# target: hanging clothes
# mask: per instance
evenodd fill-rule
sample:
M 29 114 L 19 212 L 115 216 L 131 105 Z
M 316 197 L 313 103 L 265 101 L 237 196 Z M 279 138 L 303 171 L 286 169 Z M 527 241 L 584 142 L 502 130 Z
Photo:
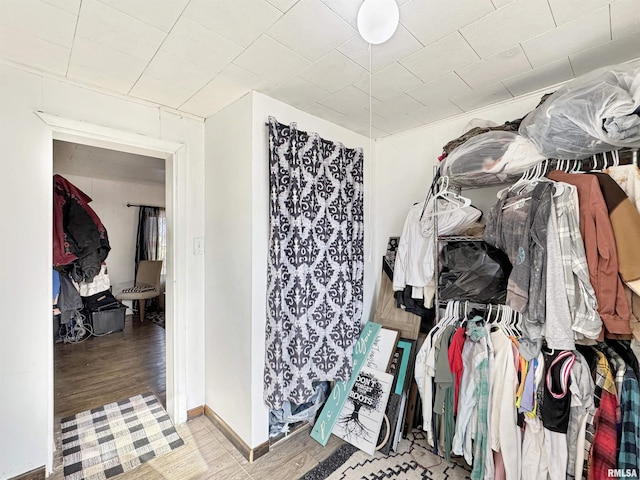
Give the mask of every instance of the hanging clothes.
M 608 175 L 604 173 L 592 173 L 598 180 L 608 212 L 615 238 L 618 261 L 618 270 L 623 280 L 627 282 L 640 279 L 640 257 L 637 253 L 637 242 L 640 237 L 640 214 L 630 200 L 622 188 Z
M 541 349 L 546 310 L 546 243 L 548 220 L 552 206 L 552 183 L 543 181 L 535 185 L 533 189 L 522 193 L 506 190 L 490 211 L 484 236 L 486 242 L 504 251 L 511 261 L 513 268 L 508 280 L 506 304 L 515 310 L 524 314 L 523 337 L 520 343 L 521 350 L 527 360 L 534 358 Z
M 584 244 L 591 282 L 597 297 L 599 314 L 607 330 L 612 333 L 623 334 L 631 333 L 629 324 L 630 310 L 618 272 L 618 262 L 615 239 L 605 202 L 597 179 L 590 175 L 574 175 L 555 170 L 547 176 L 553 180 L 571 184 L 577 187 L 580 209 L 580 229 Z
M 564 283 L 575 339 L 597 339 L 602 329 L 602 322 L 598 313 L 598 305 L 596 295 L 590 281 L 589 272 L 583 239 L 580 232 L 579 215 L 579 202 L 577 188 L 573 185 L 557 181 L 563 191 L 558 195 L 554 194 L 553 201 L 556 216 L 564 276 Z
M 425 287 L 434 283 L 436 250 L 434 241 L 435 229 L 433 212 L 437 202 L 438 210 L 438 235 L 455 234 L 467 228 L 478 220 L 483 215 L 481 211 L 472 206 L 462 206 L 438 197 L 431 197 L 428 201 L 414 205 L 410 209 L 405 221 L 398 246 L 393 273 L 393 287 L 395 291 L 404 290 L 406 286 L 414 286 L 415 298 L 424 298 L 425 302 L 433 296 L 433 292 L 426 293 L 422 292 Z
M 88 204 L 93 200 L 61 175 L 53 175 L 53 267 L 63 267 L 68 272 L 76 282 L 91 282 L 100 271 L 102 262 L 106 259 L 110 249 L 107 231 L 96 213 Z

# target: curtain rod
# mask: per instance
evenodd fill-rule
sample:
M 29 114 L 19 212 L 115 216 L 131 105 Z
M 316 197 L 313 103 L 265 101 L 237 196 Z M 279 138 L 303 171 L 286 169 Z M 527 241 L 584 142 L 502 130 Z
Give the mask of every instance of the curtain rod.
M 149 205 L 135 204 L 127 203 L 126 206 L 129 207 L 139 207 L 158 208 L 166 208 L 163 206 L 157 206 Z

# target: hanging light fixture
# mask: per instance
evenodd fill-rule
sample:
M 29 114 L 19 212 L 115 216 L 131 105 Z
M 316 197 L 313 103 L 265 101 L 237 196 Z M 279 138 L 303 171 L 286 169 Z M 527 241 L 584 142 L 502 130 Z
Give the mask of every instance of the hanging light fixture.
M 360 34 L 363 39 L 370 44 L 381 44 L 390 39 L 397 29 L 399 22 L 399 9 L 396 0 L 364 0 L 358 12 L 357 19 L 357 27 Z

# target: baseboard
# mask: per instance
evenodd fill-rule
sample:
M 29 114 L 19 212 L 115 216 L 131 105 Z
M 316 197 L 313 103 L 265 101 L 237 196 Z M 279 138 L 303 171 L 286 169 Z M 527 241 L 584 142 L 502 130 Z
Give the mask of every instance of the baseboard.
M 246 459 L 251 463 L 267 453 L 269 450 L 269 440 L 253 448 L 249 447 L 237 434 L 233 429 L 227 425 L 225 421 L 220 418 L 208 405 L 204 405 L 204 414 L 223 434 Z
M 204 409 L 205 409 L 204 405 L 188 410 L 187 415 L 187 420 L 191 420 L 200 416 L 204 415 Z
M 44 480 L 46 477 L 46 471 L 45 466 L 43 466 L 9 479 L 10 480 Z

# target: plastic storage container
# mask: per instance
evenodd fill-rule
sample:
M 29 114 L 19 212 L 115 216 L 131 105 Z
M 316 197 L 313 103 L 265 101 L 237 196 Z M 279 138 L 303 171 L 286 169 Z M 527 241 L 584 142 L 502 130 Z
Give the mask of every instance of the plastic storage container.
M 125 319 L 126 307 L 122 306 L 122 307 L 113 309 L 91 312 L 91 322 L 93 333 L 97 335 L 102 335 L 113 332 L 123 330 L 125 325 Z

